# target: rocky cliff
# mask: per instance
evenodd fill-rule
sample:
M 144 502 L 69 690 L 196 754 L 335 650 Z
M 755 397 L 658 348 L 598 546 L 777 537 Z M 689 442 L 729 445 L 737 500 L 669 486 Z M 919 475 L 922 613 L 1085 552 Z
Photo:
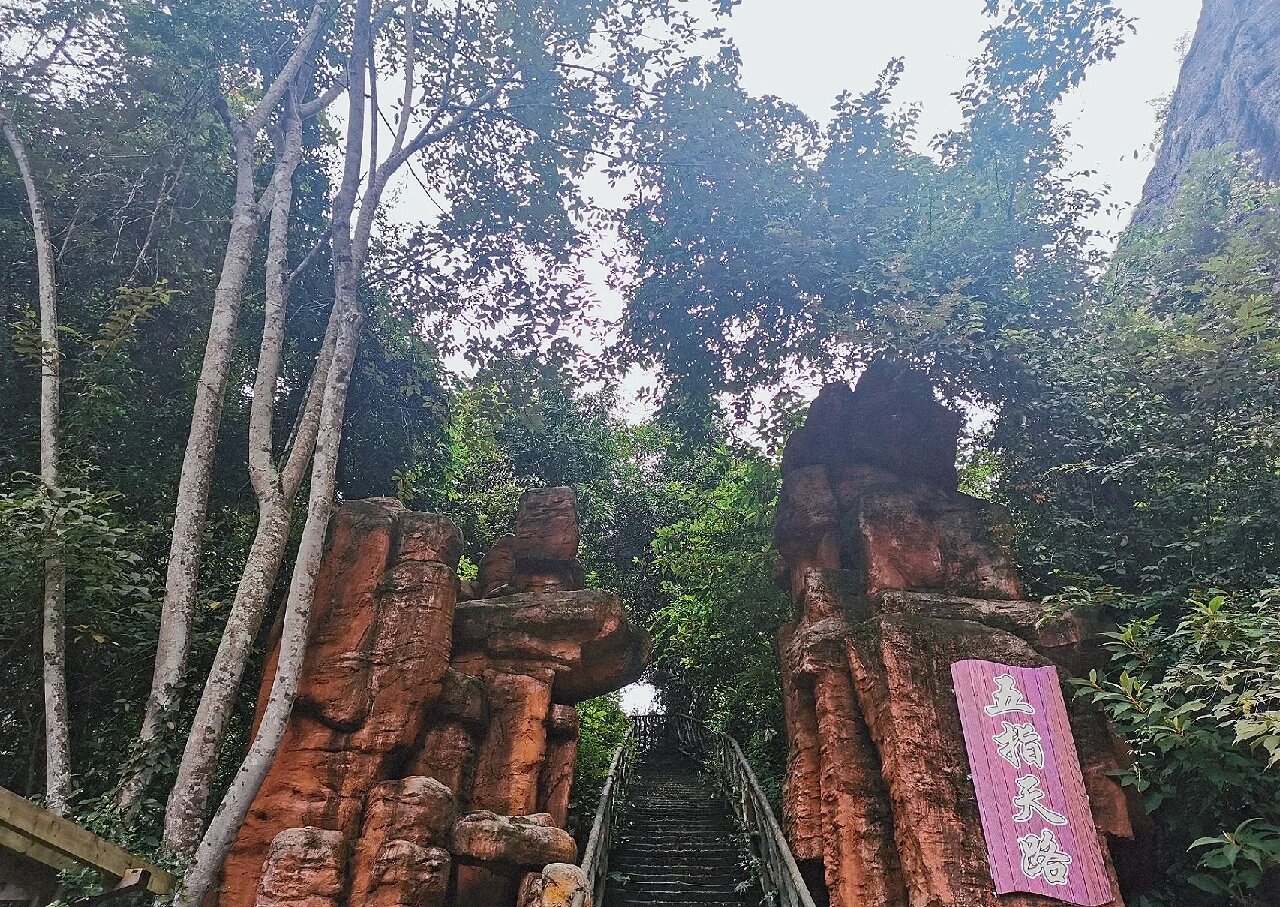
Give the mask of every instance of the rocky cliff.
M 1264 177 L 1273 180 L 1280 179 L 1280 0 L 1205 0 L 1193 42 L 1183 65 L 1169 109 L 1162 143 L 1144 189 L 1135 221 L 1146 220 L 1173 199 L 1179 178 L 1185 173 L 1194 154 L 1228 143 L 1257 155 Z
M 564 827 L 577 745 L 576 702 L 620 688 L 638 677 L 647 657 L 647 638 L 630 624 L 618 597 L 583 587 L 576 504 L 572 488 L 529 491 L 521 501 L 514 534 L 501 540 L 482 565 L 478 584 L 460 583 L 456 574 L 461 545 L 456 528 L 443 516 L 409 511 L 392 499 L 346 503 L 335 518 L 316 593 L 308 650 L 297 701 L 283 743 L 224 867 L 217 907 L 509 907 L 569 903 L 575 887 L 576 846 Z M 269 662 L 259 701 L 265 703 L 274 671 Z

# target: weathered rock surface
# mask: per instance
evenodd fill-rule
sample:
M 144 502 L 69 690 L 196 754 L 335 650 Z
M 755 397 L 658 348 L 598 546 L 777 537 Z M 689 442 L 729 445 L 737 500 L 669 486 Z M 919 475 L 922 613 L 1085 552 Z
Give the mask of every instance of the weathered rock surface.
M 575 558 L 580 540 L 576 493 L 570 486 L 527 491 L 521 495 L 518 508 L 515 538 L 515 556 L 517 561 L 567 561 Z
M 803 872 L 838 907 L 872 904 L 953 907 L 1049 905 L 1045 897 L 994 894 L 950 673 L 951 662 L 972 657 L 1025 665 L 1059 664 L 1075 669 L 1096 657 L 1093 625 L 1073 613 L 1046 618 L 1044 606 L 1025 601 L 1010 549 L 1007 519 L 1000 509 L 956 489 L 955 452 L 960 416 L 939 403 L 925 380 L 880 361 L 867 370 L 854 391 L 841 384 L 823 389 L 787 446 L 773 537 L 780 556 L 778 583 L 791 592 L 796 619 L 779 629 L 778 644 L 789 749 L 783 796 L 784 827 Z M 1102 846 L 1134 837 L 1133 806 L 1108 774 L 1126 759 L 1096 715 L 1078 708 L 1072 723 L 1083 754 L 1083 770 Z
M 936 484 L 955 487 L 957 439 L 963 418 L 937 401 L 933 388 L 925 377 L 881 359 L 868 366 L 854 392 L 845 384 L 828 385 L 821 390 L 804 425 L 793 434 L 786 447 L 781 468 L 788 474 L 812 464 L 831 467 L 854 463 L 876 466 L 901 477 L 921 479 Z
M 528 877 L 521 894 L 520 907 L 593 907 L 590 881 L 580 867 L 567 863 L 553 863 L 546 866 L 540 874 L 533 874 Z M 575 900 L 581 895 L 583 900 L 575 905 Z
M 448 843 L 455 810 L 453 792 L 438 780 L 426 777 L 412 777 L 380 783 L 369 794 L 353 862 L 352 903 L 374 907 L 442 905 L 449 879 L 450 855 L 440 845 Z
M 520 815 L 535 812 L 540 774 L 546 752 L 546 719 L 551 706 L 551 677 L 548 671 L 542 676 L 489 672 L 484 676 L 490 697 L 490 712 L 494 717 L 481 745 L 468 805 L 476 809 L 489 810 L 507 815 Z
M 1205 0 L 1191 47 L 1185 58 L 1164 126 L 1162 143 L 1144 189 L 1141 203 L 1134 220 L 1147 221 L 1174 199 L 1178 180 L 1186 173 L 1194 155 L 1227 143 L 1256 155 L 1265 179 L 1280 180 L 1280 0 Z
M 821 767 L 818 750 L 818 731 L 812 679 L 802 675 L 794 655 L 795 624 L 787 623 L 780 628 L 777 639 L 781 663 L 781 683 L 788 742 L 788 762 L 783 784 L 782 824 L 795 858 L 802 863 L 809 861 L 822 861 L 824 836 L 822 826 L 820 778 Z
M 515 591 L 513 585 L 515 574 L 515 536 L 509 534 L 498 538 L 479 563 L 477 585 L 481 598 Z
M 485 811 L 462 816 L 453 827 L 452 851 L 459 859 L 477 862 L 496 862 L 525 867 L 540 867 L 553 862 L 573 862 L 578 854 L 572 835 L 555 825 L 553 818 L 547 814 L 534 814 L 526 816 L 502 816 Z
M 895 837 L 910 898 L 915 903 L 958 904 L 986 907 L 1010 903 L 1051 904 L 1054 900 L 1030 895 L 1017 898 L 996 895 L 987 871 L 986 847 L 964 747 L 953 690 L 939 679 L 949 677 L 952 662 L 973 657 L 1023 667 L 1039 667 L 1049 662 L 1021 638 L 974 622 L 897 614 L 878 617 L 860 626 L 849 638 L 849 654 L 858 700 L 878 754 L 893 813 Z M 1104 829 L 1098 829 L 1104 854 L 1108 854 Z
M 477 676 L 488 670 L 546 671 L 553 679 L 554 702 L 571 704 L 617 689 L 639 678 L 648 657 L 648 637 L 628 621 L 622 601 L 616 595 L 598 590 L 583 590 L 519 594 L 464 603 L 458 608 L 454 630 L 455 665 L 460 670 Z
M 256 907 L 337 907 L 343 886 L 346 842 L 340 832 L 308 827 L 284 829 L 271 842 L 254 903 Z
M 538 788 L 537 811 L 551 815 L 555 825 L 565 827 L 567 823 L 569 803 L 578 746 L 580 724 L 577 709 L 570 705 L 557 704 L 552 706 L 547 722 L 547 753 L 542 765 Z
M 456 569 L 462 542 L 448 519 L 409 511 L 391 498 L 346 503 L 335 516 L 318 582 L 298 699 L 281 748 L 223 867 L 223 888 L 209 907 L 514 907 L 523 878 L 548 907 L 569 884 L 559 869 L 543 875 L 544 865 L 575 860 L 575 842 L 564 829 L 579 731 L 575 702 L 616 689 L 639 676 L 649 649 L 646 636 L 630 625 L 620 599 L 582 586 L 575 495 L 564 488 L 530 492 L 523 496 L 515 532 L 497 541 L 459 606 Z M 271 654 L 259 699 L 265 703 L 276 664 Z
M 455 595 L 455 563 L 432 561 L 429 557 L 457 556 L 456 530 L 434 515 L 409 513 L 396 501 L 377 499 L 348 504 L 338 512 L 317 584 L 308 653 L 302 671 L 297 702 L 278 753 L 224 865 L 224 878 L 237 880 L 221 895 L 220 907 L 250 906 L 271 840 L 283 829 L 309 826 L 340 833 L 347 842 L 357 839 L 367 796 L 403 752 L 411 750 L 425 726 L 428 710 L 440 693 L 449 657 Z M 259 703 L 265 702 L 274 670 L 269 665 Z
M 567 832 L 554 826 L 552 817 L 546 814 L 507 817 L 488 812 L 479 812 L 462 818 L 454 827 L 453 851 L 465 865 L 460 866 L 457 876 L 457 903 L 469 907 L 498 907 L 519 902 L 528 870 L 552 862 L 571 862 L 576 859 L 576 844 Z

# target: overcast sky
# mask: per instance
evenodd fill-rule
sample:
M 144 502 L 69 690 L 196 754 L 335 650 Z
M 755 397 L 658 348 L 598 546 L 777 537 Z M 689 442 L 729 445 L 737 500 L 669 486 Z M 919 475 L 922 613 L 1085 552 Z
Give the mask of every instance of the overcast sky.
M 894 0 L 890 2 L 860 2 L 856 0 L 745 0 L 728 22 L 728 30 L 741 49 L 745 87 L 755 94 L 775 94 L 799 106 L 812 117 L 826 119 L 834 96 L 845 88 L 858 92 L 870 86 L 888 59 L 901 55 L 907 65 L 898 94 L 899 101 L 922 103 L 921 132 L 930 135 L 959 125 L 959 109 L 950 93 L 963 84 L 968 64 L 978 51 L 980 33 L 991 21 L 982 14 L 983 0 Z M 1194 31 L 1201 0 L 1116 0 L 1123 12 L 1139 20 L 1115 59 L 1092 69 L 1084 84 L 1064 105 L 1063 116 L 1073 127 L 1075 169 L 1098 169 L 1099 179 L 1091 186 L 1112 185 L 1111 199 L 1124 209 L 1096 226 L 1108 230 L 1122 225 L 1139 194 L 1152 158 L 1149 146 L 1157 128 L 1152 101 L 1173 89 L 1181 59 L 1178 45 Z

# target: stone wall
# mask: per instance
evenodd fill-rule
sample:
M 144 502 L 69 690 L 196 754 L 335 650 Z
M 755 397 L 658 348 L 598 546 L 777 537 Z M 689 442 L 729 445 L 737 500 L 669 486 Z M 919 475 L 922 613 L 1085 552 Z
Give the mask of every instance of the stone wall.
M 969 907 L 1058 903 L 1040 896 L 995 896 L 949 670 L 955 660 L 975 658 L 1022 666 L 1059 665 L 1064 676 L 1083 670 L 1099 658 L 1090 626 L 1074 615 L 1045 621 L 1041 605 L 1026 601 L 1008 546 L 1008 524 L 1001 509 L 957 491 L 956 453 L 961 417 L 938 402 L 927 380 L 881 361 L 866 370 L 855 391 L 843 384 L 824 387 L 786 448 L 774 539 L 781 556 L 778 580 L 791 592 L 795 618 L 778 631 L 789 747 L 783 817 L 790 844 L 817 893 L 839 907 L 915 905 Z M 1073 707 L 1072 720 L 1097 829 L 1110 868 L 1137 877 L 1134 816 L 1140 814 L 1108 773 L 1128 758 L 1097 714 Z
M 575 496 L 568 487 L 527 492 L 521 499 L 514 535 L 503 537 L 483 560 L 477 583 L 460 583 L 456 573 L 462 541 L 450 521 L 438 515 L 411 512 L 390 498 L 346 503 L 335 518 L 318 585 L 298 699 L 279 752 L 224 866 L 222 888 L 210 907 L 508 907 L 568 903 L 577 881 L 575 842 L 564 828 L 578 733 L 575 703 L 619 688 L 639 677 L 647 656 L 647 638 L 629 623 L 619 598 L 584 587 Z M 274 672 L 274 653 L 263 681 L 258 707 L 265 703 Z

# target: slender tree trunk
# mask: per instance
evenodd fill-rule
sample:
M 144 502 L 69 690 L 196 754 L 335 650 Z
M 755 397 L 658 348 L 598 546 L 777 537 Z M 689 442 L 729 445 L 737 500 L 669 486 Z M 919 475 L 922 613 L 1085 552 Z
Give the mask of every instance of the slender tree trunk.
M 138 744 L 139 764 L 123 778 L 116 799 L 121 810 L 131 810 L 147 787 L 154 771 L 158 739 L 165 724 L 174 717 L 189 650 L 191 621 L 195 603 L 202 543 L 216 447 L 246 276 L 251 266 L 260 222 L 260 210 L 254 183 L 254 144 L 303 68 L 309 64 L 331 0 L 315 0 L 296 46 L 244 123 L 231 123 L 236 165 L 236 191 L 225 255 L 214 297 L 209 331 L 179 481 L 152 685 L 144 713 Z
M 188 857 L 199 842 L 218 756 L 251 651 L 287 545 L 293 507 L 306 465 L 312 455 L 336 332 L 336 319 L 332 317 L 319 353 L 303 406 L 298 430 L 282 470 L 276 467 L 273 456 L 272 423 L 284 335 L 287 271 L 287 236 L 292 195 L 290 182 L 301 157 L 301 122 L 295 110 L 288 123 L 285 150 L 273 176 L 275 187 L 268 240 L 265 319 L 250 417 L 249 438 L 249 469 L 260 509 L 257 529 L 218 650 L 206 681 L 166 810 L 164 844 L 169 853 Z
M 0 124 L 23 181 L 33 225 L 38 275 L 40 355 L 40 476 L 46 492 L 57 491 L 59 481 L 60 405 L 60 348 L 57 330 L 57 296 L 51 231 L 24 143 L 9 120 L 0 114 Z M 50 527 L 48 549 L 43 561 L 42 648 L 46 751 L 46 796 L 49 808 L 60 815 L 66 811 L 70 785 L 70 759 L 65 636 L 65 568 L 60 539 L 60 528 L 55 522 Z
M 343 312 L 336 342 L 334 359 L 325 391 L 321 422 L 312 468 L 308 511 L 288 596 L 275 676 L 256 736 L 236 776 L 196 850 L 195 859 L 174 902 L 175 907 L 198 907 L 211 889 L 227 853 L 271 765 L 288 722 L 297 693 L 301 666 L 305 655 L 311 607 L 333 505 L 337 460 L 346 395 L 362 322 L 358 309 Z
M 241 133 L 236 140 L 237 176 L 235 202 L 220 278 L 216 288 L 206 348 L 197 387 L 190 430 L 180 474 L 152 686 L 144 714 L 139 740 L 143 762 L 122 783 L 117 801 L 122 809 L 131 810 L 151 779 L 156 741 L 166 720 L 172 717 L 186 664 L 199 567 L 200 551 L 212 478 L 212 469 L 245 281 L 252 262 L 259 224 L 253 177 L 253 142 Z
M 332 359 L 324 386 L 311 473 L 307 515 L 287 597 L 277 665 L 267 703 L 250 749 L 196 850 L 195 858 L 174 901 L 174 907 L 198 907 L 212 887 L 227 853 L 276 755 L 295 702 L 305 652 L 316 583 L 333 508 L 338 457 L 347 394 L 363 319 L 358 297 L 359 256 L 353 248 L 352 223 L 362 176 L 365 105 L 364 79 L 371 46 L 371 0 L 356 0 L 351 55 L 348 65 L 349 104 L 343 178 L 333 206 L 334 317 L 336 324 Z

